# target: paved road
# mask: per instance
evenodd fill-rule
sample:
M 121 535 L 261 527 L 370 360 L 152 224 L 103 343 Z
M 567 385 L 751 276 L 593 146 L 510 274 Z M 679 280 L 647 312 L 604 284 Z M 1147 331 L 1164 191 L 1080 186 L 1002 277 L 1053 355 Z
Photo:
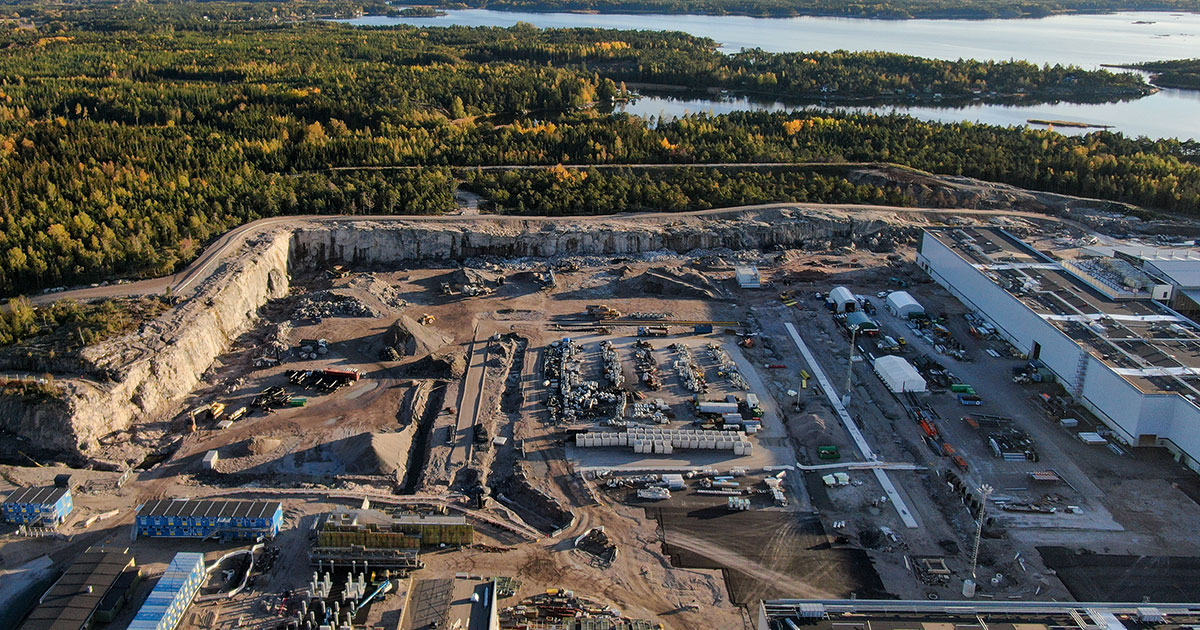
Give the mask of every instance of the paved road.
M 476 323 L 473 340 L 468 358 L 467 369 L 460 392 L 459 406 L 457 412 L 456 423 L 452 437 L 453 444 L 448 457 L 446 469 L 451 476 L 451 482 L 457 471 L 468 464 L 472 449 L 474 434 L 472 428 L 478 421 L 486 378 L 486 363 L 491 342 L 487 331 L 481 331 Z
M 58 293 L 31 296 L 33 303 L 47 303 L 66 298 L 81 300 L 118 296 L 163 294 L 168 290 L 177 295 L 186 296 L 211 275 L 252 235 L 294 224 L 332 224 L 358 221 L 397 222 L 464 223 L 479 221 L 505 223 L 535 221 L 580 223 L 627 219 L 631 220 L 680 219 L 690 217 L 709 217 L 743 212 L 790 208 L 844 211 L 871 211 L 901 213 L 1004 216 L 1054 221 L 1090 232 L 1085 226 L 1069 220 L 1032 212 L 991 210 L 952 209 L 854 204 L 774 203 L 731 207 L 689 212 L 636 213 L 592 216 L 466 215 L 429 216 L 425 215 L 302 215 L 266 218 L 237 227 L 216 239 L 186 269 L 172 275 L 123 284 L 73 289 Z

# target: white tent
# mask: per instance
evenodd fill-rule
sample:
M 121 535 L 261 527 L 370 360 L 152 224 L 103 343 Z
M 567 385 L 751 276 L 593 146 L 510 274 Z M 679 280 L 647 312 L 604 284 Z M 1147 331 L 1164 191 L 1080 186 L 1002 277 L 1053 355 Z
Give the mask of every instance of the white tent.
M 886 301 L 887 309 L 898 317 L 909 318 L 915 315 L 923 315 L 925 311 L 923 307 L 906 291 L 896 291 L 888 294 Z
M 893 393 L 914 392 L 922 392 L 927 391 L 926 381 L 913 366 L 904 359 L 893 355 L 886 355 L 875 360 L 874 369 L 884 383 Z
M 838 313 L 851 312 L 857 310 L 858 303 L 853 293 L 847 288 L 843 286 L 838 286 L 829 293 L 829 299 L 834 305 L 834 310 Z

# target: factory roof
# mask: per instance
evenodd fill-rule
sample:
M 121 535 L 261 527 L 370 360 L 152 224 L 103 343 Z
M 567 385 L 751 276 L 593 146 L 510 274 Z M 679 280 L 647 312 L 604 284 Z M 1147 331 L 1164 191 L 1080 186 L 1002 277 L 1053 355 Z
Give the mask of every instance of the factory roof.
M 19 630 L 78 630 L 84 627 L 98 605 L 122 574 L 134 564 L 134 557 L 126 550 L 113 550 L 89 548 L 69 567 L 65 573 L 42 597 L 38 605 L 29 615 Z
M 159 500 L 147 502 L 138 511 L 138 516 L 214 517 L 233 518 L 270 518 L 282 505 L 277 501 L 247 501 L 174 499 L 172 500 Z
M 1200 258 L 1190 258 L 1186 259 L 1159 259 L 1146 262 L 1151 271 L 1155 271 L 1167 281 L 1180 287 L 1189 289 L 1200 288 Z
M 27 487 L 18 489 L 9 494 L 3 503 L 45 504 L 47 505 L 56 503 L 60 499 L 70 490 L 64 487 L 49 486 L 47 487 Z
M 955 228 L 928 231 L 929 233 L 1034 312 L 1053 325 L 1142 391 L 1149 393 L 1178 392 L 1200 397 L 1200 332 L 1193 323 L 1161 304 L 1147 298 L 1115 299 L 1106 293 L 1112 287 L 1102 287 L 1094 277 L 1091 283 L 1062 263 L 1022 242 L 1006 232 L 995 228 Z
M 1033 610 L 1028 612 L 1017 609 L 1001 612 L 986 612 L 987 625 L 980 625 L 981 614 L 972 609 L 976 602 L 956 602 L 957 606 L 944 605 L 941 610 L 918 608 L 923 602 L 915 602 L 912 610 L 903 610 L 900 602 L 895 602 L 892 610 L 868 610 L 849 612 L 821 610 L 819 615 L 809 615 L 798 605 L 784 605 L 773 602 L 764 602 L 766 617 L 771 628 L 787 628 L 782 619 L 802 617 L 804 628 L 812 630 L 835 630 L 848 627 L 876 630 L 977 630 L 982 627 L 992 630 L 1049 630 L 1053 628 L 1077 629 L 1103 627 L 1086 623 L 1085 615 L 1095 621 L 1097 617 L 1106 617 L 1111 612 L 1101 609 L 1090 609 L 1053 611 Z M 1122 615 L 1138 627 L 1149 630 L 1188 630 L 1200 617 L 1191 610 L 1184 614 L 1172 609 L 1172 615 L 1155 620 L 1153 613 L 1144 614 L 1140 612 Z

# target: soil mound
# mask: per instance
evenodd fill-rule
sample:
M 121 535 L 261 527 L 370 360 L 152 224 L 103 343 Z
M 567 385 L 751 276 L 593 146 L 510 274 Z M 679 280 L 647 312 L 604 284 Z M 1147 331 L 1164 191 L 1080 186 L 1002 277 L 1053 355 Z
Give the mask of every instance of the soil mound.
M 251 455 L 261 455 L 272 452 L 279 448 L 282 444 L 282 439 L 260 436 L 254 436 L 249 441 L 248 450 Z
M 438 379 L 459 379 L 463 377 L 466 371 L 466 356 L 463 350 L 455 348 L 443 348 L 442 350 L 429 354 L 399 368 L 404 377 L 411 378 Z
M 392 348 L 398 356 L 408 357 L 425 355 L 439 350 L 449 344 L 451 339 L 429 327 L 419 323 L 409 316 L 401 315 L 385 333 L 384 342 L 386 348 Z
M 459 286 L 468 285 L 477 285 L 490 286 L 496 284 L 503 274 L 496 272 L 464 267 L 453 272 L 450 277 L 451 284 Z
M 338 450 L 338 455 L 343 462 L 346 473 L 364 475 L 388 475 L 403 474 L 408 457 L 412 437 L 402 433 L 362 433 L 345 440 Z
M 715 299 L 723 296 L 723 292 L 717 285 L 704 275 L 695 271 L 675 269 L 663 267 L 653 267 L 639 274 L 625 277 L 622 290 L 634 294 L 650 295 L 664 297 L 699 298 Z

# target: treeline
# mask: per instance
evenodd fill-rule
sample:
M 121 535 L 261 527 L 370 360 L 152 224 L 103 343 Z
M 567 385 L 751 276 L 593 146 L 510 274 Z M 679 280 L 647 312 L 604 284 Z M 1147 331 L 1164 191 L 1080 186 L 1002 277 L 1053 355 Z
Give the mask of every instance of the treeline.
M 1151 83 L 1163 87 L 1183 89 L 1200 89 L 1200 58 L 1194 59 L 1159 61 L 1150 62 L 1128 66 L 1126 67 L 1147 71 L 1152 73 Z
M 61 30 L 83 25 L 95 30 L 128 28 L 138 24 L 147 29 L 166 30 L 180 26 L 190 28 L 215 29 L 221 24 L 231 22 L 278 22 L 391 14 L 394 10 L 385 0 L 244 0 L 236 2 L 221 0 L 190 0 L 186 2 L 171 0 L 132 1 L 128 0 L 0 0 L 0 17 L 13 20 L 22 25 L 33 25 L 45 30 Z
M 1116 11 L 1199 11 L 1200 5 L 1196 0 L 625 0 L 443 0 L 440 5 L 450 8 L 464 7 L 514 11 L 548 12 L 583 11 L 606 13 L 644 13 L 736 15 L 767 17 L 823 16 L 892 19 L 955 19 L 1036 18 L 1069 13 L 1108 13 Z
M 688 168 L 620 169 L 572 168 L 557 165 L 544 171 L 466 171 L 464 187 L 486 197 L 495 211 L 514 214 L 559 215 L 599 214 L 652 211 L 663 212 L 701 210 L 738 205 L 783 202 L 865 203 L 891 205 L 913 205 L 913 200 L 897 192 L 870 185 L 856 184 L 837 174 L 827 175 L 810 168 Z
M 804 112 L 793 114 L 752 113 L 662 121 L 603 114 L 591 105 L 623 96 L 617 73 L 638 71 L 638 60 L 659 54 L 712 55 L 712 42 L 686 36 L 589 30 L 541 31 L 525 25 L 508 29 L 364 29 L 325 23 L 208 22 L 194 28 L 170 16 L 185 5 L 200 14 L 214 3 L 173 5 L 161 20 L 146 19 L 160 4 L 56 30 L 15 28 L 0 35 L 0 293 L 9 294 L 124 275 L 162 275 L 191 260 L 209 239 L 237 225 L 266 216 L 318 213 L 433 214 L 453 208 L 456 177 L 467 177 L 509 212 L 587 212 L 658 208 L 677 209 L 792 199 L 904 203 L 875 188 L 850 186 L 828 171 L 815 178 L 796 171 L 717 173 L 602 173 L 573 184 L 538 171 L 487 178 L 457 168 L 466 165 L 846 161 L 891 161 L 938 173 L 962 174 L 1049 191 L 1096 196 L 1196 214 L 1200 202 L 1196 142 L 1131 140 L 1110 132 L 1070 138 L 1049 132 L 965 124 L 928 123 L 905 117 Z M 831 55 L 833 67 L 884 67 L 898 59 Z M 334 169 L 411 164 L 412 170 Z M 701 59 L 695 73 L 716 72 Z M 729 63 L 770 64 L 750 57 Z

